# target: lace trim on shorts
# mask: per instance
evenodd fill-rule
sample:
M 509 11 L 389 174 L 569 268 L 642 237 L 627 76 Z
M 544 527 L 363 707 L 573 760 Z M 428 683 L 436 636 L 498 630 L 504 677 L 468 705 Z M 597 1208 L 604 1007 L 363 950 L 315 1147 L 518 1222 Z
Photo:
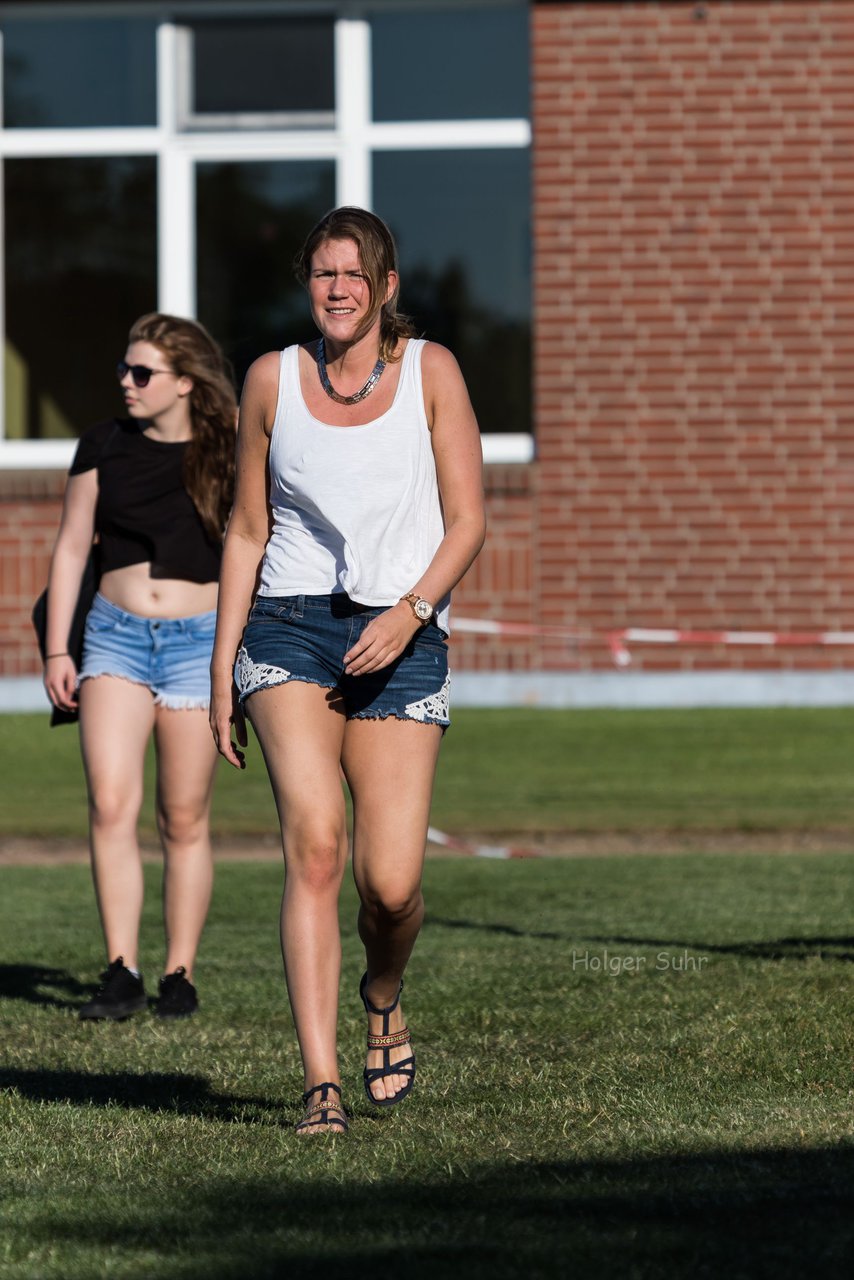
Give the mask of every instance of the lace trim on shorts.
M 417 701 L 407 704 L 405 709 L 407 717 L 423 722 L 432 721 L 449 722 L 449 704 L 450 676 L 446 676 L 442 689 Z
M 241 695 L 245 696 L 259 689 L 271 687 L 284 683 L 291 679 L 291 673 L 284 669 L 271 665 L 254 663 L 245 648 L 241 646 L 238 652 L 237 661 L 236 682 Z

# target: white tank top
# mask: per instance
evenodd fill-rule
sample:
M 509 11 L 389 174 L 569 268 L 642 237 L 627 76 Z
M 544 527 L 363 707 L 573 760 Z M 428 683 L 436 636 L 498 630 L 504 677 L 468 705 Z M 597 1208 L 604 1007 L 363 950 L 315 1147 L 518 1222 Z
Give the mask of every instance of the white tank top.
M 429 565 L 443 537 L 444 529 L 435 465 L 423 397 L 420 357 L 426 341 L 412 338 L 407 342 L 394 401 L 385 413 L 365 425 L 341 427 L 322 422 L 311 415 L 301 394 L 298 345 L 281 352 L 277 407 L 270 440 L 269 459 L 273 528 L 262 563 L 259 594 L 266 596 L 344 592 L 355 602 L 373 606 L 391 606 L 412 588 Z M 435 604 L 438 625 L 448 633 L 449 595 Z

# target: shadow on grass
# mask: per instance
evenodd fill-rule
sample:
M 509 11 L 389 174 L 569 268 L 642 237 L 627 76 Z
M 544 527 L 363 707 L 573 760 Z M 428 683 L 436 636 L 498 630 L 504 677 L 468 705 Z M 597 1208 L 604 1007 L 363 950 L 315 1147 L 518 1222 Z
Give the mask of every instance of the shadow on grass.
M 619 935 L 597 936 L 580 939 L 586 942 L 653 947 L 681 948 L 692 952 L 736 956 L 777 961 L 814 959 L 833 960 L 848 963 L 854 962 L 854 937 L 830 937 L 822 936 L 800 937 L 786 937 L 774 940 L 751 942 L 715 943 Z
M 32 1004 L 58 1008 L 73 1008 L 83 1001 L 75 999 L 64 999 L 59 994 L 75 997 L 88 997 L 92 991 L 91 985 L 81 983 L 65 970 L 34 964 L 0 964 L 0 998 L 22 1000 Z
M 174 1113 L 227 1122 L 256 1123 L 265 1115 L 282 1112 L 281 1103 L 265 1098 L 236 1096 L 212 1091 L 205 1077 L 180 1073 L 90 1073 L 68 1070 L 0 1068 L 0 1090 L 14 1090 L 23 1097 L 36 1102 L 69 1103 L 77 1105 L 112 1106 L 162 1113 Z
M 747 956 L 754 960 L 839 960 L 847 964 L 854 963 L 854 937 L 830 938 L 826 937 L 790 938 L 778 938 L 765 942 L 709 942 L 687 941 L 683 938 L 648 938 L 628 937 L 620 933 L 579 937 L 573 933 L 560 933 L 517 928 L 515 924 L 499 924 L 482 920 L 457 920 L 441 915 L 426 915 L 424 921 L 425 929 L 435 924 L 444 929 L 473 929 L 481 933 L 496 933 L 513 938 L 543 938 L 548 942 L 597 942 L 623 946 L 650 947 L 678 947 L 705 955 Z
M 578 942 L 645 947 L 682 948 L 695 953 L 729 955 L 771 960 L 802 960 L 813 958 L 854 963 L 854 937 L 847 936 L 839 937 L 814 936 L 806 937 L 786 937 L 774 940 L 723 943 L 618 935 L 606 935 L 580 936 L 576 934 L 522 929 L 509 924 L 432 916 L 425 916 L 424 927 L 437 926 L 450 929 L 478 931 L 506 936 L 554 941 Z
M 344 1278 L 401 1274 L 417 1280 L 464 1276 L 469 1280 L 501 1280 L 568 1275 L 581 1278 L 716 1277 L 785 1280 L 813 1273 L 830 1280 L 851 1274 L 854 1148 L 841 1147 L 822 1150 L 774 1150 L 636 1159 L 477 1165 L 456 1177 L 405 1176 L 367 1183 L 358 1174 L 334 1180 L 322 1170 L 329 1157 L 325 1149 L 315 1152 L 320 1162 L 289 1176 L 286 1165 L 276 1182 L 221 1180 L 193 1186 L 191 1196 L 147 1196 L 98 1208 L 87 1192 L 85 1215 L 70 1205 L 60 1214 L 47 1205 L 32 1227 L 36 1241 L 121 1255 L 127 1276 L 147 1274 L 132 1267 L 135 1251 L 161 1280 L 270 1280 L 274 1277 Z
M 571 940 L 571 935 L 548 931 L 538 931 L 519 928 L 515 926 L 501 923 L 473 921 L 466 919 L 458 919 L 429 915 L 425 915 L 423 927 L 437 926 L 457 930 L 474 930 L 514 937 L 542 939 L 552 941 Z

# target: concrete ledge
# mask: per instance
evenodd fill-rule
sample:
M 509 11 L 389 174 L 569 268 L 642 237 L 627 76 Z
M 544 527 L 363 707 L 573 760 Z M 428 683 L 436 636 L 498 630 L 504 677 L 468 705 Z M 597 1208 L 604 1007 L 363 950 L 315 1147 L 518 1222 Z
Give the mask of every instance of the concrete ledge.
M 0 678 L 0 712 L 18 712 L 49 711 L 50 705 L 41 678 L 35 677 Z
M 620 672 L 587 673 L 543 672 L 518 673 L 464 672 L 452 674 L 452 707 L 635 708 L 854 706 L 854 672 L 696 672 L 664 673 Z M 45 712 L 49 705 L 39 677 L 0 678 L 0 712 Z
M 451 706 L 489 707 L 522 706 L 557 708 L 636 708 L 854 706 L 854 672 L 695 672 L 663 673 L 625 672 L 580 673 L 548 672 L 514 673 L 461 673 L 452 675 Z

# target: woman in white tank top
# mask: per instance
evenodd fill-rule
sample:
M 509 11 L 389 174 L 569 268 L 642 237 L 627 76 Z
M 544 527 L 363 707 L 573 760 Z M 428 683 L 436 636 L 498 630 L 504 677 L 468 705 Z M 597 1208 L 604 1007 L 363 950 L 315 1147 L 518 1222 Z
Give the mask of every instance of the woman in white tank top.
M 247 375 L 240 412 L 235 505 L 225 544 L 211 682 L 211 725 L 219 751 L 234 767 L 245 767 L 245 709 L 260 740 L 280 815 L 286 873 L 281 925 L 287 984 L 304 1067 L 302 1135 L 346 1133 L 336 1039 L 341 952 L 337 903 L 348 852 L 342 770 L 353 800 L 353 873 L 360 899 L 358 926 L 367 961 L 359 992 L 368 1016 L 368 1049 L 363 1088 L 374 1105 L 391 1107 L 412 1092 L 416 1061 L 400 1005 L 403 975 L 423 918 L 421 879 L 436 760 L 449 715 L 447 648 L 450 594 L 480 550 L 485 530 L 479 432 L 459 367 L 447 349 L 419 340 L 397 308 L 399 288 L 396 247 L 386 224 L 365 209 L 341 208 L 326 215 L 310 234 L 296 262 L 320 339 L 257 359 Z

